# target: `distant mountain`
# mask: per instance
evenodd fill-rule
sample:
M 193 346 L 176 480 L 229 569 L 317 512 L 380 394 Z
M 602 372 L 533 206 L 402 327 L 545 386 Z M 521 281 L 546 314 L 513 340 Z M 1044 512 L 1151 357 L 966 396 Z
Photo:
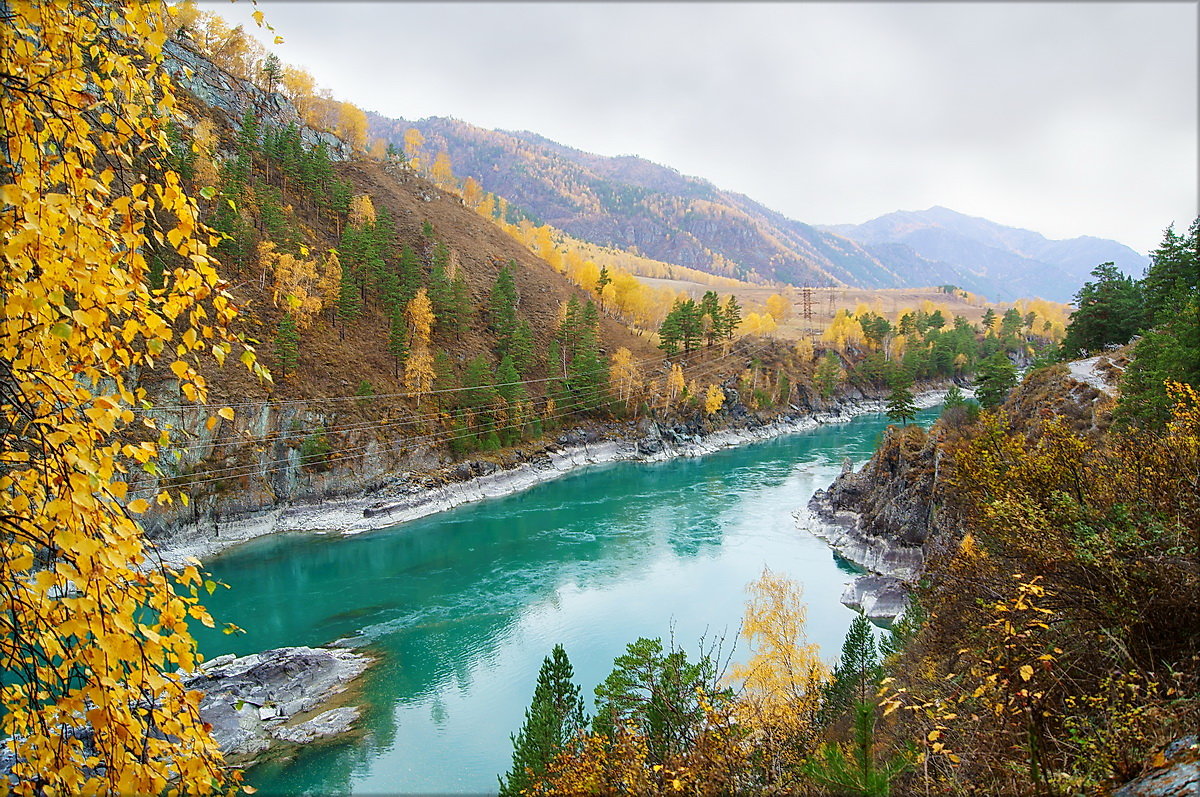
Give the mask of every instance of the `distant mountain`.
M 574 236 L 601 245 L 636 251 L 649 257 L 718 274 L 754 280 L 816 285 L 842 284 L 869 287 L 887 287 L 930 282 L 898 274 L 856 242 L 785 217 L 740 194 L 724 191 L 708 182 L 634 156 L 605 157 L 570 148 L 533 133 L 486 130 L 457 120 L 433 117 L 414 122 L 369 115 L 371 134 L 401 145 L 405 129 L 416 128 L 424 137 L 428 157 L 446 150 L 458 177 L 472 176 L 487 190 L 505 198 L 535 221 L 548 223 Z
M 978 283 L 990 283 L 996 287 L 982 291 L 992 298 L 1001 300 L 1033 295 L 1069 302 L 1097 264 L 1111 261 L 1130 276 L 1141 277 L 1148 263 L 1148 258 L 1115 241 L 1086 236 L 1065 240 L 1051 240 L 1036 232 L 1000 225 L 982 218 L 969 216 L 943 207 L 936 206 L 924 211 L 900 211 L 888 214 L 859 225 L 832 225 L 821 228 L 854 240 L 875 253 L 882 247 L 905 247 L 925 259 L 947 264 L 961 264 L 971 272 Z
M 712 273 L 756 281 L 777 281 L 794 285 L 845 285 L 868 288 L 913 287 L 953 284 L 997 301 L 1035 295 L 1067 301 L 1097 264 L 1110 259 L 1139 274 L 1146 260 L 1122 245 L 1094 238 L 1052 242 L 1037 233 L 1006 227 L 937 207 L 920 213 L 894 213 L 864 224 L 818 227 L 790 219 L 744 196 L 635 156 L 608 157 L 580 151 L 534 133 L 488 130 L 454 119 L 432 117 L 413 122 L 368 114 L 371 135 L 402 145 L 406 129 L 420 130 L 429 159 L 445 150 L 458 177 L 472 176 L 484 189 L 508 200 L 512 207 L 536 223 L 547 223 L 581 239 Z

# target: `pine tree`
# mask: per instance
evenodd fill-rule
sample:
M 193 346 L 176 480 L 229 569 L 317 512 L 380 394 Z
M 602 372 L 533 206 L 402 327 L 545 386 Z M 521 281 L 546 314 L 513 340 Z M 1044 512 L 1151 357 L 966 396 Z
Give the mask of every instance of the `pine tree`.
M 723 336 L 724 330 L 724 320 L 717 292 L 709 290 L 703 295 L 699 306 L 705 336 L 708 345 L 712 346 L 716 339 Z M 704 317 L 708 318 L 707 323 L 703 322 Z
M 405 246 L 402 250 L 398 267 L 399 293 L 401 303 L 406 304 L 414 298 L 421 287 L 421 269 L 419 260 L 411 247 Z
M 489 325 L 496 337 L 496 351 L 498 356 L 502 356 L 507 352 L 511 342 L 511 337 L 517 326 L 518 319 L 516 309 L 519 298 L 514 278 L 515 262 L 511 262 L 502 267 L 493 286 L 489 299 Z
M 660 341 L 658 345 L 669 357 L 678 353 L 682 334 L 678 310 L 680 304 L 678 300 L 675 305 L 664 319 L 658 331 Z
M 349 266 L 343 261 L 341 265 L 341 280 L 339 285 L 338 306 L 337 314 L 339 323 L 339 333 L 340 339 L 344 340 L 346 327 L 350 323 L 359 317 L 361 313 L 360 295 Z
M 831 350 L 826 350 L 816 370 L 815 378 L 816 386 L 822 397 L 828 399 L 832 397 L 841 379 L 842 374 L 839 360 L 836 354 Z
M 832 721 L 852 706 L 872 699 L 879 680 L 882 676 L 875 636 L 871 623 L 864 615 L 858 614 L 852 622 L 844 640 L 839 661 L 834 668 L 831 681 L 826 689 L 823 715 L 827 721 Z
M 584 706 L 579 687 L 573 683 L 573 669 L 561 644 L 555 646 L 550 656 L 546 657 L 540 669 L 532 702 L 526 711 L 524 724 L 518 733 L 510 737 L 514 748 L 511 769 L 507 776 L 500 778 L 499 797 L 516 797 L 536 784 L 556 755 L 569 746 L 579 731 L 585 727 Z
M 976 375 L 976 395 L 981 406 L 986 409 L 996 407 L 1003 403 L 1009 392 L 1016 385 L 1017 379 L 1015 367 L 1004 353 L 998 351 L 981 364 Z
M 903 377 L 899 377 L 893 380 L 892 388 L 886 402 L 886 413 L 889 419 L 897 423 L 904 425 L 912 421 L 915 417 L 918 410 L 912 393 L 909 387 L 909 380 Z
M 280 320 L 275 339 L 275 353 L 280 369 L 281 375 L 286 375 L 290 371 L 295 369 L 298 364 L 299 350 L 299 336 L 295 321 L 290 312 L 286 312 Z
M 689 352 L 698 347 L 703 331 L 700 308 L 695 301 L 689 298 L 680 303 L 678 311 L 679 317 L 680 339 L 685 352 Z
M 506 356 L 510 356 L 514 367 L 522 377 L 526 376 L 530 371 L 534 363 L 535 357 L 534 341 L 531 330 L 527 322 L 520 320 L 512 335 Z
M 394 375 L 398 377 L 402 366 L 408 354 L 408 324 L 405 314 L 401 305 L 397 304 L 392 308 L 389 318 L 388 352 L 394 359 Z
M 734 296 L 730 295 L 728 298 L 722 313 L 722 329 L 727 339 L 732 339 L 734 333 L 741 322 L 741 307 Z

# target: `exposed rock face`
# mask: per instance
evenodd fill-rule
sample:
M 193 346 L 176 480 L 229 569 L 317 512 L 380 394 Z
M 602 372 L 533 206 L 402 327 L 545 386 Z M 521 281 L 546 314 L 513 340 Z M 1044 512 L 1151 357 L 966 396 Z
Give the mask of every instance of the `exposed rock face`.
M 185 677 L 185 686 L 205 693 L 200 709 L 203 720 L 211 725 L 214 738 L 226 757 L 236 762 L 246 763 L 282 742 L 302 745 L 319 738 L 335 736 L 350 730 L 360 713 L 356 706 L 343 706 L 320 711 L 364 672 L 371 660 L 366 656 L 349 650 L 302 647 L 286 647 L 242 657 L 221 656 L 204 663 L 198 672 Z
M 935 493 L 937 489 L 939 454 L 935 441 L 920 427 L 891 428 L 874 456 L 857 474 L 846 460 L 842 473 L 827 490 L 817 490 L 808 505 L 815 522 L 805 523 L 805 518 L 797 518 L 826 540 L 841 556 L 872 573 L 848 585 L 841 602 L 875 619 L 895 619 L 908 604 L 904 582 L 916 580 L 924 566 L 927 544 L 935 532 Z
M 1162 752 L 1161 764 L 1145 774 L 1117 789 L 1113 793 L 1114 797 L 1191 797 L 1200 793 L 1200 742 L 1196 735 L 1189 735 L 1169 744 Z
M 861 612 L 868 618 L 874 620 L 891 620 L 903 613 L 908 601 L 908 592 L 903 580 L 888 576 L 866 575 L 858 577 L 847 586 L 840 600 L 844 605 Z
M 934 441 L 919 427 L 912 426 L 889 431 L 877 452 L 861 471 L 853 473 L 847 460 L 842 473 L 827 490 L 817 490 L 808 506 L 818 519 L 834 527 L 824 534 L 843 556 L 862 567 L 880 574 L 909 579 L 916 577 L 924 561 L 923 546 L 933 532 L 933 497 L 938 467 L 938 454 Z
M 290 100 L 278 93 L 266 93 L 251 83 L 231 75 L 177 40 L 171 39 L 164 44 L 164 68 L 171 76 L 177 86 L 189 92 L 210 109 L 223 111 L 236 129 L 247 110 L 277 126 L 296 125 L 304 142 L 310 146 L 325 145 L 334 161 L 348 160 L 351 153 L 351 146 L 328 132 L 314 129 L 305 125 Z

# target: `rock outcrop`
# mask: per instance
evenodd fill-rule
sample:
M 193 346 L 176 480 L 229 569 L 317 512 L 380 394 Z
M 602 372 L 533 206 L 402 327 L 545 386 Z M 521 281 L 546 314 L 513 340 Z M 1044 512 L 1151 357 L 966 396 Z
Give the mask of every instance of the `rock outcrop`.
M 935 440 L 919 427 L 890 428 L 874 457 L 857 473 L 847 459 L 841 474 L 827 490 L 818 490 L 809 502 L 810 518 L 797 518 L 825 540 L 844 558 L 870 572 L 848 586 L 841 601 L 875 619 L 892 619 L 902 613 L 907 602 L 905 584 L 918 578 L 926 558 L 926 546 L 936 531 L 935 509 L 940 455 Z
M 1114 797 L 1186 797 L 1200 794 L 1200 742 L 1195 734 L 1178 739 L 1167 746 L 1149 771 L 1112 792 Z
M 220 656 L 202 664 L 198 672 L 185 676 L 185 686 L 205 693 L 200 708 L 202 719 L 212 726 L 212 734 L 227 759 L 235 763 L 247 764 L 281 744 L 302 744 L 343 734 L 352 729 L 359 716 L 358 706 L 331 706 L 369 666 L 371 658 L 358 652 L 342 649 L 299 647 L 286 647 L 241 657 Z

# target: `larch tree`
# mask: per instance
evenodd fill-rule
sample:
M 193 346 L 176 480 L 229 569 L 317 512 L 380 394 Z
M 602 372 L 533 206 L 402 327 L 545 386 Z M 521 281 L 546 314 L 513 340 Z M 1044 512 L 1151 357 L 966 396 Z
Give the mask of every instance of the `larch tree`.
M 711 416 L 716 414 L 723 406 L 725 397 L 724 392 L 718 384 L 711 384 L 707 389 L 705 397 L 705 404 L 704 409 L 706 414 Z
M 3 446 L 0 450 L 0 662 L 0 734 L 13 763 L 5 788 L 17 793 L 163 793 L 172 788 L 208 794 L 224 789 L 230 777 L 198 710 L 199 694 L 186 692 L 176 671 L 194 671 L 199 659 L 188 622 L 213 623 L 198 601 L 203 578 L 193 565 L 175 571 L 156 559 L 136 518 L 155 502 L 186 501 L 186 495 L 139 493 L 135 472 L 152 466 L 162 441 L 132 442 L 155 425 L 141 410 L 150 398 L 132 374 L 168 366 L 185 400 L 203 404 L 208 388 L 198 369 L 202 357 L 222 362 L 232 350 L 235 308 L 210 254 L 217 240 L 198 223 L 198 212 L 175 172 L 163 168 L 169 148 L 164 129 L 174 110 L 174 98 L 160 64 L 166 33 L 162 11 L 149 3 L 79 2 L 8 2 L 0 44 L 4 146 L 0 174 L 0 412 Z M 148 251 L 153 244 L 167 261 L 159 288 L 151 287 Z M 240 357 L 252 370 L 267 376 L 248 347 Z

